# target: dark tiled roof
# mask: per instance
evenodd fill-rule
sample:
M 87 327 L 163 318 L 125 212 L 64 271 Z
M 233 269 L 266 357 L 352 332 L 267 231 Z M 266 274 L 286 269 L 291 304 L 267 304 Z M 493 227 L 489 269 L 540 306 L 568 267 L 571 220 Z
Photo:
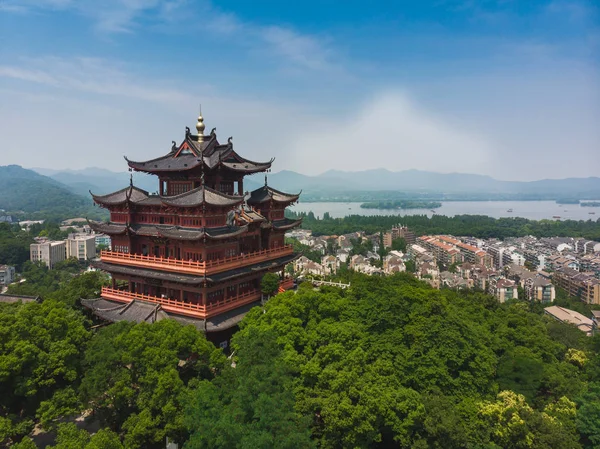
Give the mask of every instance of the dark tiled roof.
M 270 168 L 272 161 L 266 162 L 254 162 L 241 157 L 233 150 L 233 146 L 231 142 L 223 145 L 219 144 L 215 134 L 205 136 L 205 141 L 201 143 L 197 141 L 197 136 L 187 135 L 182 144 L 167 154 L 158 158 L 146 161 L 131 161 L 126 158 L 129 166 L 135 170 L 152 173 L 156 172 L 175 171 L 183 171 L 192 169 L 199 166 L 203 162 L 208 169 L 212 169 L 221 164 L 225 167 L 235 171 L 240 171 L 249 173 L 263 171 Z M 175 157 L 182 146 L 187 145 L 191 150 L 190 154 L 180 154 Z
M 245 221 L 249 223 L 260 222 L 265 222 L 266 218 L 257 212 L 251 209 L 245 208 L 243 208 L 240 217 Z
M 206 186 L 202 186 L 179 195 L 166 197 L 160 197 L 162 203 L 170 206 L 183 207 L 193 207 L 205 204 L 217 206 L 233 206 L 239 204 L 243 201 L 243 197 L 224 194 Z
M 301 254 L 292 254 L 268 261 L 258 263 L 232 270 L 230 270 L 204 277 L 195 275 L 164 272 L 150 269 L 134 267 L 103 262 L 99 261 L 93 262 L 93 266 L 99 269 L 107 272 L 154 279 L 179 283 L 189 285 L 198 285 L 205 281 L 217 283 L 254 273 L 265 271 L 272 268 L 282 267 L 296 259 Z
M 248 173 L 256 173 L 264 171 L 270 168 L 272 163 L 272 159 L 271 161 L 263 163 L 254 163 L 245 161 L 241 162 L 223 162 L 222 165 L 230 169 L 230 170 Z
M 207 320 L 195 318 L 164 311 L 160 305 L 139 300 L 134 300 L 126 304 L 101 298 L 97 299 L 81 299 L 82 305 L 92 311 L 96 316 L 107 321 L 114 322 L 127 320 L 139 323 L 142 322 L 154 323 L 163 319 L 173 319 L 179 322 L 183 325 L 191 325 L 204 332 L 213 332 L 227 330 L 237 325 L 252 308 L 260 305 L 260 300 L 229 311 Z
M 301 224 L 302 222 L 302 218 L 295 220 L 294 220 L 287 218 L 283 218 L 285 219 L 277 220 L 273 221 L 272 224 L 274 228 L 280 230 L 284 230 L 291 229 Z
M 87 220 L 89 225 L 94 231 L 110 235 L 120 235 L 124 234 L 127 230 L 127 226 L 124 224 L 108 223 L 96 222 Z
M 138 300 L 133 300 L 128 303 L 122 303 L 108 300 L 101 298 L 96 299 L 81 299 L 81 304 L 85 307 L 91 310 L 94 314 L 103 319 L 111 322 L 126 321 L 131 321 L 139 323 L 144 322 L 153 323 L 170 317 L 167 313 L 161 309 L 161 305 Z
M 216 283 L 232 279 L 246 275 L 259 272 L 278 267 L 282 267 L 298 258 L 300 255 L 299 253 L 285 256 L 275 259 L 251 265 L 232 270 L 206 276 L 208 281 Z
M 250 198 L 247 200 L 248 204 L 260 204 L 272 200 L 278 202 L 292 202 L 298 199 L 300 194 L 290 194 L 279 191 L 268 186 L 264 186 L 251 192 Z
M 40 302 L 41 298 L 38 296 L 11 295 L 11 294 L 0 294 L 0 303 L 16 303 L 20 302 L 24 303 L 35 302 Z
M 217 240 L 234 237 L 242 234 L 248 231 L 248 226 L 225 226 L 209 228 L 188 228 L 176 226 L 141 224 L 130 225 L 115 223 L 102 223 L 89 221 L 89 225 L 93 230 L 110 235 L 122 235 L 129 231 L 130 233 L 141 236 L 164 237 L 179 240 L 197 240 L 205 238 L 212 240 Z
M 90 192 L 95 202 L 100 204 L 107 205 L 115 205 L 125 203 L 126 201 L 130 201 L 135 203 L 143 200 L 148 197 L 148 192 L 144 190 L 138 188 L 134 186 L 129 186 L 118 191 L 105 195 L 95 195 Z
M 157 229 L 159 234 L 165 237 L 178 240 L 198 240 L 203 238 L 207 238 L 212 240 L 216 240 L 234 237 L 247 232 L 248 228 L 247 226 L 243 226 L 239 227 L 235 226 L 226 226 L 215 228 L 185 229 L 177 227 Z
M 171 196 L 149 195 L 144 191 L 135 187 L 129 187 L 104 196 L 97 196 L 92 194 L 94 201 L 102 205 L 111 205 L 122 204 L 128 201 L 137 205 L 150 206 L 158 206 L 162 205 L 180 207 L 195 207 L 204 204 L 227 207 L 237 205 L 243 201 L 243 197 L 234 195 L 228 195 L 217 191 L 211 188 L 205 186 L 196 188 L 187 192 L 177 195 Z
M 99 269 L 107 272 L 148 278 L 179 283 L 189 285 L 198 285 L 204 282 L 204 277 L 190 274 L 182 274 L 146 269 L 97 261 L 92 263 L 93 266 Z

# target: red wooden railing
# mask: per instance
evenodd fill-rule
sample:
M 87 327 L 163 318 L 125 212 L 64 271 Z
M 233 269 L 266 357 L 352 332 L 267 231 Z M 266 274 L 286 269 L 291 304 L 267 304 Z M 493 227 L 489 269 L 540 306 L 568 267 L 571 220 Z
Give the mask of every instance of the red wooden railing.
M 190 303 L 175 299 L 165 298 L 106 287 L 103 287 L 101 293 L 103 298 L 124 303 L 128 303 L 134 300 L 140 300 L 148 302 L 160 304 L 165 311 L 205 319 L 212 317 L 236 308 L 255 301 L 261 298 L 261 292 L 258 290 L 254 290 L 232 297 L 223 299 L 219 301 L 206 305 Z M 287 290 L 293 286 L 293 278 L 287 278 L 280 282 L 280 287 Z
M 241 267 L 253 263 L 257 263 L 269 260 L 274 258 L 292 254 L 293 248 L 290 244 L 285 246 L 216 260 L 206 261 L 197 261 L 136 254 L 132 254 L 112 251 L 101 251 L 101 260 L 105 262 L 155 269 L 174 272 L 196 274 L 209 274 Z

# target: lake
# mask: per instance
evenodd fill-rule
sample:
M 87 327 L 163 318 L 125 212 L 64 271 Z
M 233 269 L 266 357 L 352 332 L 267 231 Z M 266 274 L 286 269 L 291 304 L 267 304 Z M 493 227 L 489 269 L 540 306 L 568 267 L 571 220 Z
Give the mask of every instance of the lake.
M 436 214 L 450 216 L 466 214 L 471 215 L 484 215 L 496 218 L 507 217 L 521 217 L 534 220 L 553 219 L 553 216 L 558 216 L 562 219 L 585 220 L 597 220 L 600 216 L 600 207 L 582 207 L 578 204 L 561 205 L 551 201 L 451 201 L 442 203 L 442 207 L 435 209 Z M 352 215 L 362 215 L 366 216 L 379 215 L 396 215 L 400 216 L 417 215 L 427 215 L 432 217 L 433 213 L 428 209 L 413 209 L 399 210 L 377 209 L 366 209 L 360 208 L 361 202 L 301 202 L 289 208 L 296 212 L 307 212 L 312 211 L 317 217 L 322 217 L 325 212 L 329 212 L 331 216 L 337 218 Z M 512 208 L 512 212 L 507 211 Z

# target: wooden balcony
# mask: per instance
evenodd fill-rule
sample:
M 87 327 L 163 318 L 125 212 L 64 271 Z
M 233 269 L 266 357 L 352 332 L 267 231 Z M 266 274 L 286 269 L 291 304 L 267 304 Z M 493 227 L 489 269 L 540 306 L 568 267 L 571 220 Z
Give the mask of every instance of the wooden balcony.
M 148 256 L 111 251 L 101 251 L 100 258 L 104 262 L 158 270 L 199 275 L 207 275 L 238 268 L 251 264 L 258 263 L 293 254 L 293 248 L 290 244 L 285 246 L 216 260 L 204 261 L 183 260 L 172 258 L 166 258 L 154 256 Z
M 101 296 L 106 299 L 124 303 L 128 303 L 134 300 L 141 300 L 147 302 L 160 304 L 165 311 L 177 314 L 203 319 L 207 319 L 236 308 L 257 301 L 261 298 L 261 292 L 256 290 L 240 295 L 222 300 L 205 306 L 201 304 L 195 304 L 173 299 L 159 297 L 110 288 L 111 287 L 102 287 Z

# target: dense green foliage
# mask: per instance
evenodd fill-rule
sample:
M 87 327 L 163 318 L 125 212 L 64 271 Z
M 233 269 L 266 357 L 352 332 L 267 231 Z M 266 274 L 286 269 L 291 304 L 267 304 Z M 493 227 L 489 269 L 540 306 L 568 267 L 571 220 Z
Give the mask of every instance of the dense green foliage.
M 211 448 L 336 448 L 340 447 L 471 448 L 594 448 L 600 446 L 600 336 L 586 337 L 581 331 L 544 316 L 540 305 L 514 301 L 503 305 L 484 293 L 437 290 L 407 274 L 375 278 L 348 271 L 345 275 L 353 287 L 347 290 L 302 284 L 297 291 L 276 295 L 263 306 L 252 309 L 233 338 L 229 360 L 196 329 L 167 319 L 151 325 L 123 322 L 93 329 L 90 315 L 81 311 L 76 298 L 94 296 L 105 279 L 98 272 L 74 276 L 75 267 L 65 267 L 57 279 L 40 267 L 29 267 L 33 286 L 46 287 L 47 297 L 43 303 L 0 305 L 0 444 L 12 441 L 18 449 L 35 449 L 35 442 L 25 437 L 37 422 L 45 429 L 58 431 L 54 449 L 109 449 L 162 448 L 166 437 L 188 449 Z M 102 429 L 93 436 L 74 425 L 71 418 L 88 409 Z M 573 301 L 560 293 L 559 301 Z
M 31 235 L 23 230 L 17 225 L 10 225 L 6 223 L 0 223 L 0 264 L 6 264 L 15 266 L 17 270 L 20 270 L 22 266 L 30 257 L 30 244 L 33 243 L 33 239 Z
M 91 406 L 101 422 L 116 431 L 125 433 L 124 443 L 127 448 L 143 448 L 161 447 L 166 435 L 179 442 L 184 441 L 186 434 L 183 419 L 182 396 L 190 379 L 208 379 L 212 377 L 214 370 L 223 364 L 224 356 L 192 326 L 185 327 L 173 320 L 164 320 L 152 325 L 121 322 L 102 329 L 90 342 L 84 361 L 84 375 L 81 383 L 80 394 L 83 401 Z
M 596 417 L 599 409 L 595 403 L 600 377 L 599 337 L 588 339 L 579 331 L 532 312 L 522 303 L 499 305 L 494 299 L 480 293 L 462 293 L 433 290 L 408 275 L 397 275 L 389 278 L 354 276 L 351 290 L 324 289 L 320 292 L 302 286 L 297 294 L 290 292 L 277 296 L 265 305 L 265 312 L 255 308 L 246 318 L 234 341 L 234 348 L 242 352 L 248 340 L 266 338 L 274 332 L 282 353 L 280 357 L 295 375 L 293 385 L 297 410 L 311 419 L 312 435 L 320 447 L 488 447 L 592 447 L 600 436 L 598 424 L 589 416 Z
M 249 331 L 236 338 L 237 354 L 235 367 L 227 367 L 213 382 L 201 381 L 195 390 L 190 391 L 185 421 L 192 432 L 188 442 L 184 445 L 184 449 L 219 448 L 227 449 L 234 448 L 267 448 L 298 449 L 315 447 L 314 442 L 310 440 L 309 418 L 296 413 L 294 409 L 294 395 L 292 389 L 295 373 L 290 369 L 290 365 L 281 357 L 282 351 L 276 342 L 274 331 L 258 331 Z
M 27 434 L 32 428 L 36 414 L 45 419 L 54 413 L 49 409 L 67 408 L 70 412 L 77 401 L 72 388 L 82 374 L 80 361 L 90 335 L 85 326 L 85 319 L 81 314 L 59 301 L 47 300 L 42 303 L 16 304 L 0 304 L 0 442 L 9 437 Z
M 289 217 L 304 217 L 302 227 L 312 230 L 314 236 L 323 235 L 337 235 L 360 231 L 365 231 L 368 235 L 388 230 L 400 222 L 408 227 L 418 235 L 433 234 L 450 234 L 460 236 L 472 236 L 480 238 L 504 238 L 531 235 L 539 237 L 549 237 L 560 236 L 581 237 L 593 240 L 600 240 L 600 221 L 582 221 L 566 220 L 562 221 L 546 220 L 531 220 L 517 217 L 496 219 L 487 216 L 465 215 L 450 217 L 439 215 L 435 215 L 430 218 L 424 215 L 402 216 L 371 216 L 353 215 L 342 218 L 332 218 L 328 216 L 321 219 L 317 218 L 312 212 L 299 214 L 290 211 L 286 211 Z
M 261 292 L 265 295 L 272 296 L 278 292 L 279 286 L 279 282 L 280 280 L 278 275 L 274 273 L 266 273 L 261 280 Z
M 361 208 L 370 209 L 402 209 L 400 210 L 409 209 L 430 209 L 437 208 L 441 207 L 442 203 L 435 201 L 429 201 L 407 200 L 383 200 L 379 201 L 375 201 L 362 203 L 360 206 Z

